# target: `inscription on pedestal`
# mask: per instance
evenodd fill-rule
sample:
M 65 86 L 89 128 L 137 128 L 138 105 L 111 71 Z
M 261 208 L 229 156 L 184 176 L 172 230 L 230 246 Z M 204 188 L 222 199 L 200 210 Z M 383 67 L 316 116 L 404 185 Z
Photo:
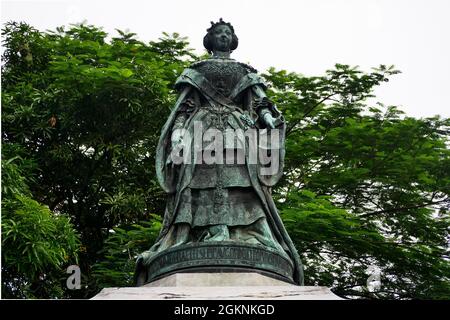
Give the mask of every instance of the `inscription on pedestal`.
M 293 267 L 292 262 L 287 258 L 274 251 L 267 250 L 254 245 L 238 245 L 234 243 L 226 242 L 221 243 L 208 243 L 185 245 L 173 248 L 165 251 L 157 255 L 151 260 L 148 270 L 148 282 L 161 275 L 183 269 L 198 267 L 214 267 L 251 268 L 258 269 L 279 275 L 292 281 Z

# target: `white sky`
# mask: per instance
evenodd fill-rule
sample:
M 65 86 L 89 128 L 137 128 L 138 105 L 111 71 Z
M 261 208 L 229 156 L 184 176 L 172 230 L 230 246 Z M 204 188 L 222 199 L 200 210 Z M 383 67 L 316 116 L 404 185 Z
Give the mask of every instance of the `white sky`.
M 115 28 L 135 32 L 142 41 L 156 40 L 164 32 L 177 32 L 189 38 L 192 47 L 199 53 L 203 52 L 202 39 L 211 20 L 217 21 L 220 17 L 232 23 L 240 41 L 238 49 L 231 56 L 240 61 L 249 63 L 261 72 L 271 66 L 308 75 L 321 75 L 336 63 L 359 65 L 365 72 L 380 64 L 393 64 L 403 72 L 376 90 L 377 100 L 388 105 L 397 105 L 409 115 L 419 117 L 438 115 L 450 118 L 450 105 L 447 95 L 450 90 L 450 0 L 258 0 L 230 0 L 216 1 L 208 0 L 114 1 L 92 0 L 57 0 L 43 1 L 18 0 L 1 2 L 1 22 L 12 20 L 24 21 L 41 30 L 54 29 L 58 26 L 84 21 L 102 27 L 109 33 L 114 33 Z

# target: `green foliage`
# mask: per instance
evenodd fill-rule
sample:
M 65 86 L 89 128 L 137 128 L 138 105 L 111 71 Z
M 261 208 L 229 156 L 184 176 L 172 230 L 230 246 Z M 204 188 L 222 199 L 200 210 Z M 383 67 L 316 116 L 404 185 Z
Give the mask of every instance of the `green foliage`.
M 98 27 L 82 25 L 60 28 L 53 32 L 39 32 L 24 23 L 6 23 L 2 33 L 5 47 L 2 69 L 2 166 L 3 260 L 3 291 L 15 297 L 91 297 L 103 287 L 131 285 L 136 254 L 148 249 L 157 235 L 165 205 L 165 195 L 156 182 L 154 170 L 154 155 L 160 131 L 176 98 L 173 86 L 176 77 L 191 61 L 199 59 L 190 50 L 186 39 L 177 34 L 165 34 L 158 40 L 145 43 L 136 39 L 136 35 L 118 30 L 118 37 L 110 37 Z M 270 86 L 269 94 L 288 122 L 285 176 L 273 191 L 282 217 L 305 265 L 305 284 L 330 286 L 337 294 L 348 297 L 382 298 L 421 298 L 446 299 L 450 297 L 448 251 L 448 222 L 450 160 L 448 146 L 449 119 L 433 118 L 417 119 L 406 116 L 395 107 L 370 103 L 374 88 L 399 72 L 392 67 L 382 66 L 367 73 L 353 67 L 339 64 L 318 78 L 271 69 L 264 75 Z M 76 241 L 66 215 L 80 235 L 81 245 L 79 255 L 83 289 L 69 294 L 61 289 L 61 266 L 76 258 Z M 381 286 L 375 293 L 367 290 L 368 267 L 376 266 L 381 271 Z M 39 284 L 42 277 L 46 279 L 44 289 Z
M 104 249 L 102 251 L 102 257 L 98 263 L 93 266 L 93 271 L 97 286 L 101 287 L 109 287 L 113 286 L 118 287 L 134 286 L 133 277 L 135 269 L 135 264 L 137 255 L 149 249 L 158 235 L 161 227 L 161 217 L 156 215 L 152 215 L 150 222 L 143 222 L 126 227 L 118 228 L 114 228 L 105 243 Z
M 2 32 L 5 48 L 2 70 L 2 140 L 4 146 L 20 145 L 23 159 L 34 162 L 39 171 L 29 185 L 33 199 L 48 206 L 51 211 L 68 214 L 81 236 L 80 266 L 85 281 L 92 282 L 91 267 L 96 262 L 111 228 L 150 219 L 150 212 L 161 212 L 164 205 L 164 193 L 158 189 L 154 175 L 154 153 L 160 129 L 169 113 L 175 97 L 172 86 L 176 78 L 186 65 L 185 58 L 192 56 L 184 38 L 177 35 L 165 35 L 158 41 L 146 44 L 135 39 L 134 35 L 119 31 L 119 35 L 108 42 L 106 33 L 96 27 L 83 25 L 73 26 L 68 29 L 59 28 L 54 32 L 40 32 L 23 23 L 10 22 L 6 24 Z M 94 294 L 98 289 L 91 285 L 80 297 Z
M 305 281 L 312 285 L 325 284 L 332 287 L 335 292 L 344 296 L 361 296 L 371 298 L 446 298 L 450 297 L 448 251 L 448 216 L 450 176 L 450 152 L 447 147 L 450 120 L 437 117 L 422 119 L 406 117 L 393 106 L 386 107 L 379 103 L 376 107 L 368 105 L 367 98 L 371 97 L 374 86 L 386 81 L 388 76 L 398 73 L 393 67 L 382 66 L 368 74 L 345 65 L 336 65 L 336 69 L 328 71 L 324 77 L 309 77 L 272 69 L 264 76 L 272 85 L 270 94 L 286 117 L 288 124 L 286 171 L 283 182 L 276 188 L 285 202 L 279 206 L 306 266 Z M 366 292 L 367 269 L 376 265 L 381 271 L 381 290 L 375 293 Z
M 331 196 L 317 196 L 312 192 L 304 190 L 288 195 L 288 203 L 281 204 L 283 220 L 301 255 L 305 266 L 305 285 L 323 285 L 333 288 L 334 292 L 342 296 L 352 297 L 379 298 L 402 298 L 447 299 L 449 290 L 448 275 L 450 271 L 449 265 L 441 257 L 446 252 L 436 246 L 424 245 L 420 243 L 408 244 L 383 236 L 377 224 L 366 220 L 337 207 L 330 202 Z M 375 292 L 367 292 L 367 280 L 370 274 L 370 266 L 376 266 L 381 274 L 381 289 Z
M 79 239 L 68 217 L 64 215 L 52 213 L 47 206 L 41 204 L 31 198 L 24 172 L 26 165 L 19 156 L 6 160 L 2 160 L 2 223 L 1 227 L 2 235 L 2 298 L 30 298 L 46 296 L 56 298 L 64 295 L 64 266 L 71 262 L 76 263 L 79 246 Z

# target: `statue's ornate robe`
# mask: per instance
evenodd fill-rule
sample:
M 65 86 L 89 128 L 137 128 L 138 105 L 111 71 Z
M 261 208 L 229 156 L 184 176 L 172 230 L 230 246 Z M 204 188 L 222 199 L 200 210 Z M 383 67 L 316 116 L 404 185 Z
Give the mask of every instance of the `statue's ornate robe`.
M 156 242 L 149 251 L 143 253 L 138 259 L 136 274 L 139 275 L 155 254 L 172 247 L 187 243 L 207 241 L 235 241 L 261 245 L 276 251 L 290 259 L 294 267 L 293 281 L 301 285 L 303 281 L 302 267 L 295 248 L 283 225 L 271 195 L 271 187 L 275 185 L 283 173 L 285 125 L 283 117 L 273 104 L 262 107 L 255 103 L 255 99 L 265 97 L 265 86 L 262 79 L 251 66 L 228 59 L 208 59 L 193 64 L 190 68 L 185 69 L 176 82 L 176 87 L 180 93 L 177 101 L 161 133 L 156 156 L 156 171 L 159 183 L 168 195 L 162 230 Z M 225 134 L 224 150 L 231 148 L 233 153 L 241 155 L 245 162 L 238 164 L 205 164 L 199 162 L 199 158 L 208 147 L 208 143 L 201 139 L 200 154 L 192 148 L 183 149 L 185 159 L 191 160 L 180 164 L 173 163 L 172 158 L 173 151 L 172 134 L 176 129 L 185 129 L 184 140 L 179 146 L 195 145 L 194 128 L 198 133 L 199 123 L 202 134 L 211 128 L 224 133 L 228 130 L 241 130 L 245 132 L 252 128 L 257 134 L 256 146 L 249 145 L 249 140 L 232 137 L 233 141 L 228 141 Z M 279 163 L 277 170 L 269 175 L 261 174 L 261 164 L 249 160 L 252 147 L 260 146 L 259 132 L 267 132 L 263 120 L 264 114 L 269 112 L 280 121 L 277 129 L 279 134 L 275 144 L 271 146 L 271 156 L 277 156 Z

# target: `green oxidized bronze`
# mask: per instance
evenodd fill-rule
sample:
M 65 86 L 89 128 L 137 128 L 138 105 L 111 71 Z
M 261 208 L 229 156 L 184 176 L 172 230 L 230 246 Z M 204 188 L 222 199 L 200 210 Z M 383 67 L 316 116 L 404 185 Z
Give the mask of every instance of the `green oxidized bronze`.
M 138 286 L 175 272 L 196 272 L 253 271 L 263 273 L 290 282 L 303 285 L 303 275 L 301 262 L 294 246 L 282 223 L 271 195 L 271 187 L 277 183 L 283 173 L 285 125 L 284 119 L 276 107 L 265 95 L 265 86 L 263 80 L 251 66 L 230 59 L 230 53 L 237 48 L 238 40 L 231 25 L 221 20 L 212 24 L 204 38 L 204 46 L 212 56 L 208 59 L 194 63 L 181 74 L 175 83 L 180 95 L 162 131 L 156 155 L 156 169 L 159 182 L 168 195 L 162 230 L 155 244 L 138 258 L 135 277 Z M 199 127 L 203 135 L 210 128 L 224 133 L 235 130 L 265 132 L 269 129 L 278 130 L 277 148 L 270 151 L 278 157 L 279 165 L 276 171 L 270 174 L 261 174 L 259 163 L 252 163 L 249 159 L 250 142 L 244 139 L 232 144 L 224 143 L 224 153 L 231 150 L 238 160 L 232 163 L 206 163 L 197 161 L 198 155 L 188 151 L 193 160 L 175 164 L 172 158 L 173 151 L 187 144 L 195 145 L 195 132 Z M 201 140 L 200 152 L 208 152 L 208 143 Z

